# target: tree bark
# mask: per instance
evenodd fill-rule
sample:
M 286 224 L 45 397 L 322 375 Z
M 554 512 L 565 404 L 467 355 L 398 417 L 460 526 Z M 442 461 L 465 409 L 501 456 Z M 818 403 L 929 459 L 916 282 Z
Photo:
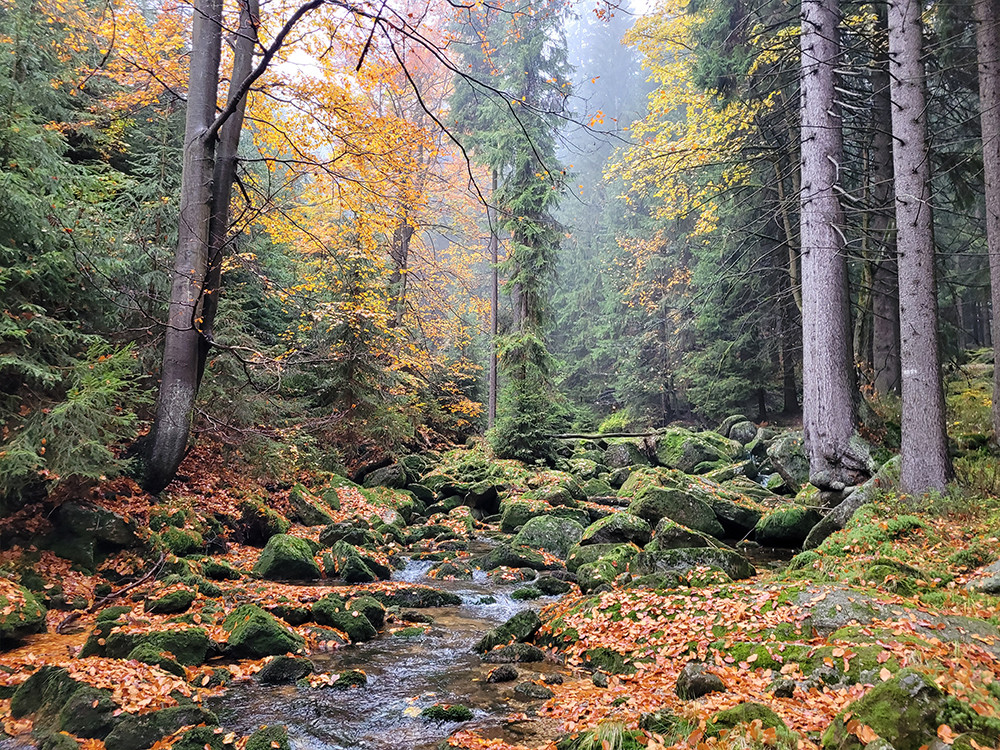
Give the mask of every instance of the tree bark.
M 143 485 L 149 492 L 159 492 L 171 481 L 186 451 L 198 381 L 199 348 L 201 344 L 201 307 L 209 254 L 209 229 L 213 208 L 214 141 L 209 132 L 215 117 L 218 90 L 222 32 L 222 0 L 197 0 L 194 13 L 181 188 L 178 243 L 175 259 L 155 420 L 147 453 Z
M 213 208 L 209 231 L 209 258 L 203 297 L 202 318 L 197 381 L 199 388 L 203 376 L 208 354 L 214 341 L 214 325 L 220 300 L 222 284 L 222 266 L 225 255 L 230 226 L 232 187 L 236 178 L 239 145 L 244 121 L 247 98 L 244 94 L 235 105 L 235 109 L 220 130 L 216 152 L 213 185 Z M 232 104 L 240 83 L 251 74 L 257 38 L 258 0 L 241 0 L 240 23 L 234 42 L 234 61 L 227 98 L 227 105 Z
M 840 59 L 838 22 L 839 12 L 836 0 L 804 0 L 802 7 L 801 62 L 801 258 L 803 341 L 803 424 L 810 465 L 810 482 L 823 489 L 839 490 L 858 483 L 868 466 L 853 457 L 851 441 L 855 431 L 855 392 L 853 374 L 847 267 L 842 230 L 845 217 L 836 194 L 843 151 L 842 123 L 835 97 L 836 67 Z
M 986 228 L 990 274 L 992 311 L 991 332 L 995 362 L 1000 362 L 1000 0 L 975 0 L 974 5 L 978 59 L 982 141 L 985 181 Z M 1000 375 L 994 374 L 992 406 L 992 421 L 995 439 L 1000 439 Z
M 922 5 L 915 0 L 889 0 L 889 47 L 891 72 L 892 120 L 899 286 L 899 313 L 901 334 L 902 412 L 902 457 L 901 480 L 903 492 L 914 494 L 944 489 L 950 470 L 946 448 L 945 419 L 939 355 L 933 224 L 930 200 L 930 169 L 926 130 L 925 70 L 922 55 Z
M 498 266 L 499 258 L 499 243 L 496 210 L 490 205 L 487 210 L 490 233 L 489 247 L 491 266 L 490 348 L 488 399 L 488 428 L 492 428 L 496 422 L 498 383 L 498 355 L 497 351 L 498 337 L 499 272 Z M 492 169 L 491 199 L 492 203 L 497 192 L 498 184 L 498 170 Z
M 872 362 L 876 392 L 882 395 L 900 391 L 900 350 L 898 280 L 894 224 L 895 220 L 893 197 L 893 149 L 891 127 L 891 107 L 889 65 L 887 46 L 887 10 L 880 2 L 877 7 L 879 33 L 877 38 L 872 75 L 873 100 L 872 185 L 872 197 L 873 210 L 869 229 L 876 249 L 872 272 Z

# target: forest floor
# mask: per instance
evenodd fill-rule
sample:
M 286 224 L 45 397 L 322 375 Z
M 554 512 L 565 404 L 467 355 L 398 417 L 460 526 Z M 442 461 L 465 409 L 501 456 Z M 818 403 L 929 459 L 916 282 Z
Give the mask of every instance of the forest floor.
M 710 556 L 648 575 L 632 567 L 638 555 L 670 556 L 621 530 L 574 546 L 524 543 L 514 516 L 624 520 L 629 498 L 565 498 L 566 474 L 493 461 L 485 471 L 512 490 L 499 512 L 481 519 L 471 488 L 464 503 L 423 502 L 404 491 L 360 487 L 334 475 L 310 472 L 264 485 L 221 463 L 214 449 L 195 450 L 167 495 L 154 500 L 125 478 L 99 485 L 41 514 L 34 507 L 6 520 L 0 566 L 0 748 L 251 748 L 431 748 L 441 744 L 469 748 L 795 747 L 980 748 L 1000 746 L 1000 502 L 986 494 L 955 494 L 913 507 L 886 493 L 815 550 L 799 553 L 739 545 L 756 570 L 738 574 Z M 420 472 L 454 478 L 477 451 L 457 450 Z M 603 547 L 587 568 L 574 557 Z

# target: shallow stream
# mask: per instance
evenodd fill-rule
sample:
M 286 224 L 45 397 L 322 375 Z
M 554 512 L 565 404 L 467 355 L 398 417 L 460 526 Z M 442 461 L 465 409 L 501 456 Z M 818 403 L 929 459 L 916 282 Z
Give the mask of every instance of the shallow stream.
M 351 669 L 362 669 L 368 676 L 367 687 L 341 692 L 326 688 L 309 689 L 292 686 L 264 686 L 253 682 L 234 685 L 227 694 L 210 705 L 226 728 L 247 735 L 262 724 L 286 724 L 294 750 L 340 750 L 347 747 L 368 750 L 430 750 L 461 726 L 481 728 L 486 735 L 515 740 L 532 733 L 532 722 L 507 724 L 505 718 L 528 707 L 512 695 L 515 682 L 489 685 L 484 679 L 494 665 L 483 664 L 471 647 L 487 631 L 526 607 L 538 609 L 554 598 L 548 597 L 528 603 L 510 599 L 510 586 L 502 587 L 479 574 L 473 581 L 439 581 L 425 578 L 432 563 L 411 561 L 393 575 L 393 580 L 425 583 L 460 595 L 462 605 L 418 610 L 434 619 L 426 634 L 411 638 L 382 633 L 375 640 L 311 657 L 318 671 L 336 673 Z M 474 718 L 464 725 L 430 721 L 419 716 L 421 710 L 436 703 L 464 704 L 473 709 Z M 552 663 L 516 665 L 522 679 L 537 679 L 539 674 L 565 670 Z M 479 603 L 486 597 L 496 598 L 494 603 Z

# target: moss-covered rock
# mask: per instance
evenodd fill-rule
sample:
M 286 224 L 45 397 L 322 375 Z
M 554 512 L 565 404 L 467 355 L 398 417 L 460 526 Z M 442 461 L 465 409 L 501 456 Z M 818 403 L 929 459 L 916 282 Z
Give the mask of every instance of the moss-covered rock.
M 284 655 L 278 655 L 266 663 L 261 670 L 257 673 L 256 678 L 261 684 L 291 684 L 313 673 L 314 669 L 313 663 L 307 657 Z
M 436 704 L 426 708 L 421 711 L 421 716 L 426 719 L 442 722 L 462 722 L 471 720 L 473 714 L 471 709 L 462 705 Z
M 500 529 L 506 533 L 513 533 L 531 519 L 537 516 L 548 515 L 575 521 L 584 527 L 590 522 L 589 515 L 583 510 L 567 507 L 554 507 L 546 502 L 535 500 L 508 499 L 501 502 L 500 507 L 501 516 Z
M 162 738 L 175 732 L 182 727 L 203 724 L 213 726 L 218 724 L 218 717 L 213 713 L 197 705 L 183 705 L 141 715 L 127 714 L 105 739 L 105 747 L 117 750 L 147 750 Z
M 774 510 L 762 517 L 754 529 L 756 541 L 764 546 L 790 548 L 800 547 L 813 527 L 822 519 L 819 513 L 811 508 L 795 504 L 790 504 Z
M 668 518 L 662 518 L 656 525 L 652 541 L 645 548 L 650 551 L 697 547 L 709 547 L 718 546 L 718 542 L 705 535 L 690 529 Z
M 509 645 L 497 647 L 483 655 L 482 659 L 483 663 L 498 664 L 529 663 L 541 662 L 545 660 L 545 653 L 537 646 L 527 643 L 513 643 Z
M 162 614 L 176 614 L 186 611 L 194 601 L 196 597 L 195 591 L 185 588 L 179 588 L 164 594 L 153 594 L 146 598 L 144 608 L 147 613 Z
M 245 746 L 245 750 L 290 750 L 291 748 L 287 730 L 284 726 L 276 725 L 261 727 L 250 735 Z
M 748 725 L 758 720 L 763 729 L 776 729 L 779 737 L 787 742 L 792 740 L 793 736 L 787 726 L 774 710 L 761 704 L 750 702 L 746 702 L 717 713 L 708 720 L 705 732 L 706 736 L 717 737 L 724 732 L 730 730 L 739 725 Z
M 279 620 L 256 605 L 245 604 L 236 608 L 223 620 L 223 629 L 229 634 L 227 651 L 235 657 L 257 659 L 266 656 L 297 652 L 304 644 L 303 638 L 282 625 Z
M 650 540 L 652 535 L 652 529 L 649 523 L 642 518 L 626 512 L 617 512 L 595 522 L 585 529 L 580 540 L 580 545 L 605 544 L 625 544 L 632 543 L 643 548 Z
M 227 746 L 224 742 L 224 734 L 219 727 L 203 726 L 196 726 L 182 732 L 179 737 L 172 742 L 170 750 L 226 750 Z
M 585 666 L 593 670 L 598 670 L 610 674 L 624 675 L 636 673 L 636 667 L 627 656 L 613 649 L 605 647 L 590 648 L 583 654 Z
M 649 466 L 651 462 L 644 450 L 635 442 L 626 440 L 611 444 L 604 453 L 603 463 L 611 469 L 623 468 L 633 466 Z
M 695 569 L 701 567 L 715 568 L 721 570 L 734 580 L 744 579 L 755 575 L 755 569 L 744 557 L 733 551 L 726 549 L 700 547 L 702 548 L 683 548 L 660 551 L 643 551 L 636 555 L 629 564 L 629 569 L 634 575 L 642 576 L 651 574 L 685 576 Z
M 754 529 L 762 516 L 762 512 L 757 507 L 753 507 L 753 502 L 746 494 L 729 492 L 727 497 L 717 493 L 711 496 L 708 501 L 726 535 L 730 537 L 744 538 Z
M 202 563 L 202 573 L 206 578 L 217 581 L 238 580 L 244 575 L 237 569 L 224 561 L 216 560 L 209 558 Z
M 876 686 L 864 696 L 850 704 L 833 721 L 822 737 L 823 750 L 854 750 L 864 746 L 855 734 L 848 730 L 848 720 L 870 727 L 879 737 L 889 742 L 895 750 L 916 750 L 935 741 L 937 737 L 937 715 L 945 703 L 945 696 L 931 679 L 913 670 L 904 670 L 891 679 Z
M 656 454 L 658 462 L 664 466 L 682 471 L 687 474 L 701 474 L 730 462 L 742 453 L 742 446 L 738 443 L 711 432 L 695 433 L 683 428 L 670 428 L 656 437 Z
M 638 547 L 633 544 L 593 544 L 584 546 L 580 545 L 574 546 L 567 555 L 566 564 L 568 572 L 577 573 L 582 566 L 595 563 L 602 558 L 620 563 L 626 563 L 640 551 Z
M 12 583 L 6 582 L 0 589 L 0 649 L 12 646 L 25 636 L 45 630 L 47 610 L 29 590 Z
M 385 606 L 373 597 L 369 596 L 360 596 L 350 600 L 347 605 L 347 609 L 352 612 L 357 611 L 364 615 L 374 627 L 379 628 L 384 624 L 386 611 Z
M 166 651 L 161 650 L 147 642 L 138 645 L 129 652 L 128 659 L 159 667 L 166 672 L 182 678 L 186 676 L 184 667 Z
M 287 533 L 291 525 L 288 520 L 259 500 L 251 499 L 240 503 L 239 510 L 239 516 L 228 521 L 233 530 L 236 540 L 252 546 L 261 547 L 273 536 Z
M 719 522 L 711 505 L 685 489 L 652 486 L 643 490 L 637 495 L 628 508 L 628 512 L 654 525 L 665 517 L 690 528 L 720 538 L 724 533 L 724 529 Z
M 380 579 L 377 574 L 354 546 L 344 541 L 337 541 L 323 557 L 325 571 L 328 577 L 338 577 L 348 583 L 372 583 Z
M 583 526 L 573 520 L 550 515 L 543 515 L 530 518 L 521 528 L 511 542 L 516 547 L 525 547 L 544 550 L 564 558 L 571 547 L 579 542 L 584 532 Z
M 341 610 L 323 609 L 317 610 L 314 606 L 313 613 L 318 624 L 334 628 L 341 631 L 347 635 L 352 643 L 369 641 L 377 636 L 377 630 L 362 612 L 357 610 Z
M 374 546 L 378 544 L 378 540 L 375 535 L 370 529 L 349 522 L 339 522 L 328 525 L 319 534 L 319 543 L 325 547 L 331 547 L 338 542 L 345 542 L 350 545 L 361 546 Z
M 558 566 L 546 562 L 543 556 L 530 547 L 524 546 L 515 546 L 508 544 L 501 544 L 496 547 L 478 561 L 479 566 L 484 570 L 489 571 L 502 567 L 517 568 L 529 568 L 535 570 L 549 570 Z
M 720 692 L 725 691 L 725 684 L 719 676 L 710 671 L 705 663 L 690 661 L 684 667 L 678 675 L 675 690 L 678 696 L 683 700 L 692 700 L 713 692 Z
M 329 525 L 333 523 L 333 518 L 308 491 L 302 484 L 295 484 L 289 492 L 288 500 L 292 510 L 291 515 L 291 520 L 297 521 L 305 526 Z
M 417 609 L 424 608 L 461 605 L 462 601 L 461 597 L 451 592 L 444 591 L 427 586 L 416 585 L 399 588 L 392 592 L 376 591 L 371 592 L 372 596 L 387 607 L 394 606 Z
M 116 713 L 119 708 L 112 698 L 110 691 L 96 688 L 89 685 L 81 685 L 69 698 L 58 713 L 57 726 L 59 730 L 67 732 L 81 738 L 92 739 L 102 739 L 109 734 L 117 722 Z
M 767 455 L 775 471 L 780 474 L 791 488 L 795 491 L 809 480 L 809 461 L 805 449 L 803 432 L 791 432 L 777 438 L 767 447 Z
M 204 548 L 204 539 L 197 531 L 169 526 L 160 531 L 159 537 L 164 546 L 173 554 L 179 557 L 195 554 Z
M 473 649 L 480 653 L 484 653 L 498 646 L 506 645 L 515 642 L 524 642 L 530 640 L 541 627 L 541 621 L 538 614 L 532 610 L 523 610 L 515 615 L 499 626 L 488 631 Z
M 314 580 L 320 578 L 320 570 L 313 557 L 313 550 L 306 540 L 286 534 L 278 534 L 269 539 L 253 569 L 254 575 L 269 580 Z
M 109 633 L 104 639 L 103 656 L 120 659 L 127 658 L 137 647 L 145 645 L 156 651 L 172 654 L 174 659 L 182 665 L 193 666 L 204 662 L 210 646 L 210 641 L 205 630 L 198 627 L 175 627 L 168 630 L 162 630 L 147 632 L 124 632 L 120 630 Z M 113 626 L 117 623 L 107 623 Z
M 541 576 L 534 583 L 534 587 L 539 590 L 542 594 L 552 596 L 567 593 L 573 586 L 567 581 L 550 576 Z

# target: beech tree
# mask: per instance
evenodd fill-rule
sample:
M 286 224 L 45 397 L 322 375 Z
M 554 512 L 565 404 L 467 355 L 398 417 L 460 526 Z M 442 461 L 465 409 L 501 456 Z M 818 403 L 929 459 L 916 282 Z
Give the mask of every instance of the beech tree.
M 925 67 L 923 57 L 922 4 L 911 0 L 889 0 L 889 48 L 891 77 L 893 152 L 899 284 L 899 312 L 901 335 L 902 405 L 901 446 L 902 460 L 901 479 L 904 492 L 915 493 L 944 489 L 950 472 L 946 441 L 944 402 L 941 380 L 935 270 L 935 256 L 926 116 Z

